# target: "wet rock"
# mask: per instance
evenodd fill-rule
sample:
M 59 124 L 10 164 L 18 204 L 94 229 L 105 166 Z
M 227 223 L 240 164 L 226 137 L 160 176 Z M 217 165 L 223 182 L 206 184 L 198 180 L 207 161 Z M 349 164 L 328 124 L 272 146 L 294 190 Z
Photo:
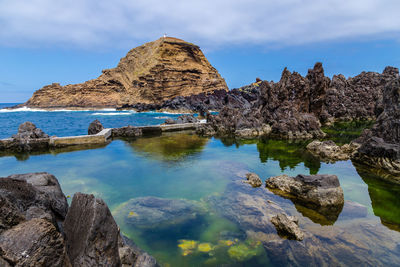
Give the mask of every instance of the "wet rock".
M 307 145 L 307 150 L 319 158 L 323 161 L 329 162 L 333 162 L 343 160 L 349 160 L 351 156 L 355 153 L 360 146 L 359 144 L 353 142 L 349 144 L 347 144 L 340 146 L 336 145 L 334 141 L 328 140 L 330 141 L 318 141 L 316 140 Z
M 280 235 L 288 237 L 289 239 L 293 239 L 301 241 L 304 237 L 304 234 L 300 229 L 298 225 L 298 220 L 296 217 L 292 216 L 287 216 L 286 214 L 282 213 L 272 217 L 271 221 L 274 225 L 275 226 L 277 231 Z
M 42 131 L 42 130 L 36 127 L 33 123 L 29 122 L 25 122 L 19 126 L 18 133 L 15 135 L 13 135 L 13 138 L 24 139 L 31 139 L 48 138 L 49 136 Z
M 184 114 L 186 115 L 182 115 L 177 118 L 177 122 L 178 124 L 189 123 L 197 123 L 200 121 L 197 118 L 192 115 L 188 115 Z
M 117 128 L 113 128 L 112 131 L 112 137 L 114 138 L 123 137 L 121 138 L 127 137 L 125 138 L 133 137 L 137 137 L 142 135 L 143 133 L 141 129 L 137 127 L 131 126 L 127 126 L 125 127 Z
M 77 193 L 73 197 L 71 205 L 64 222 L 64 229 L 68 255 L 73 266 L 117 266 L 121 264 L 119 255 L 118 246 L 119 230 L 107 206 L 102 199 L 96 198 L 92 195 Z
M 100 121 L 98 121 L 97 119 L 95 120 L 94 121 L 90 123 L 88 130 L 88 135 L 94 135 L 102 131 L 104 128 Z
M 64 241 L 62 235 L 57 230 L 54 225 L 46 220 L 36 218 L 29 221 L 24 222 L 4 232 L 0 236 L 0 251 L 2 251 L 2 257 L 13 265 L 20 266 L 70 266 L 69 260 L 66 253 Z
M 247 181 L 244 182 L 247 183 L 254 187 L 260 187 L 262 184 L 262 182 L 260 178 L 257 174 L 253 173 L 247 173 L 246 176 Z
M 49 136 L 40 129 L 36 127 L 33 123 L 29 122 L 25 122 L 19 126 L 18 133 L 14 135 L 8 140 L 1 140 L 0 145 L 0 150 L 6 150 L 16 152 L 27 152 L 35 150 L 47 150 L 49 147 Z
M 142 197 L 138 198 L 134 198 L 123 204 L 117 209 L 116 216 L 122 218 L 128 224 L 140 228 L 167 228 L 173 225 L 184 224 L 192 220 L 195 220 L 203 211 L 201 207 L 194 202 L 186 200 L 174 199 L 166 199 L 154 197 Z
M 159 266 L 155 258 L 151 256 L 147 253 L 142 250 L 131 240 L 125 236 L 121 235 L 119 241 L 119 253 L 121 261 L 122 266 L 145 267 L 155 267 Z

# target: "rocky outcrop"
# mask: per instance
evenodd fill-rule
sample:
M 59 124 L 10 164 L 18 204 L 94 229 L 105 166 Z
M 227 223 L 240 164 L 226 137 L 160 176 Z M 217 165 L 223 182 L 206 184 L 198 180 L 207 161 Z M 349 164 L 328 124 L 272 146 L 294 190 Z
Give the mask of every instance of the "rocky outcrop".
M 400 182 L 400 78 L 399 78 L 388 83 L 385 87 L 383 101 L 383 112 L 380 114 L 371 130 L 364 131 L 361 137 L 355 141 L 362 143 L 357 153 L 354 155 L 353 160 L 362 164 L 371 166 L 373 169 L 382 170 L 388 173 L 390 175 L 383 175 L 389 180 L 397 182 Z
M 92 195 L 77 193 L 74 197 L 70 208 L 57 180 L 53 175 L 46 173 L 15 174 L 5 178 L 0 178 L 0 266 L 121 266 L 121 264 L 129 264 L 129 266 L 157 266 L 155 259 L 142 251 L 126 238 L 121 236 L 118 228 L 106 204 Z
M 180 116 L 175 120 L 174 120 L 171 118 L 166 119 L 165 124 L 176 124 L 193 123 L 198 123 L 199 121 L 200 120 L 192 115 L 190 115 L 185 114 Z
M 247 173 L 246 176 L 247 181 L 244 182 L 247 183 L 254 187 L 260 187 L 262 184 L 262 182 L 260 178 L 257 174 L 253 173 Z
M 33 123 L 29 122 L 25 122 L 20 125 L 17 134 L 13 135 L 10 139 L 0 140 L 0 151 L 3 150 L 18 152 L 28 152 L 34 150 L 44 150 L 48 149 L 49 145 L 49 136 L 40 129 L 36 127 Z
M 286 175 L 280 175 L 282 176 L 271 177 L 266 180 L 266 186 L 275 193 L 284 197 L 291 199 L 296 205 L 300 205 L 298 209 L 302 210 L 302 207 L 307 208 L 303 211 L 307 213 L 310 209 L 322 215 L 329 221 L 335 222 L 343 208 L 344 202 L 344 195 L 338 179 L 336 175 L 298 175 L 295 177 L 290 177 Z
M 275 226 L 278 233 L 279 234 L 288 238 L 301 241 L 304 237 L 304 234 L 300 229 L 298 225 L 298 218 L 297 218 L 293 216 L 288 216 L 284 213 L 280 213 L 273 217 L 272 217 L 271 221 L 274 225 Z
M 100 121 L 97 120 L 97 119 L 90 123 L 90 124 L 88 128 L 88 135 L 94 135 L 102 131 L 104 128 Z
M 24 106 L 40 108 L 57 108 L 61 107 L 76 108 L 89 108 L 131 106 L 138 103 L 156 104 L 178 96 L 186 96 L 228 89 L 224 80 L 207 60 L 198 46 L 175 38 L 166 37 L 145 44 L 129 51 L 125 57 L 121 59 L 117 67 L 112 69 L 103 70 L 102 75 L 95 79 L 83 83 L 63 86 L 57 83 L 45 86 L 33 94 L 32 98 L 27 101 Z
M 357 143 L 353 142 L 349 144 L 345 144 L 341 146 L 336 145 L 334 141 L 328 140 L 330 141 L 318 141 L 316 140 L 307 145 L 307 150 L 317 157 L 323 161 L 328 162 L 332 162 L 344 160 L 349 160 L 351 157 L 357 150 L 361 146 Z

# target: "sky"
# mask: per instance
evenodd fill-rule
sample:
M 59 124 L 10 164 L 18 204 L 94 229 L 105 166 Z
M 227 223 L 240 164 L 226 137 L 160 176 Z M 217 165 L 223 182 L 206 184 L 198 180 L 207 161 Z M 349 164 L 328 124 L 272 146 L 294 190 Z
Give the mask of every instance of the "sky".
M 327 76 L 341 73 L 348 77 L 356 75 L 365 70 L 381 72 L 388 65 L 400 67 L 400 1 L 394 0 L 218 0 L 193 1 L 189 0 L 78 0 L 0 0 L 0 103 L 24 103 L 36 89 L 54 82 L 65 84 L 78 83 L 98 77 L 103 69 L 115 67 L 120 59 L 132 48 L 161 37 L 164 33 L 199 45 L 210 62 L 225 79 L 231 89 L 251 83 L 257 78 L 278 81 L 284 66 L 303 75 L 318 61 L 322 62 Z

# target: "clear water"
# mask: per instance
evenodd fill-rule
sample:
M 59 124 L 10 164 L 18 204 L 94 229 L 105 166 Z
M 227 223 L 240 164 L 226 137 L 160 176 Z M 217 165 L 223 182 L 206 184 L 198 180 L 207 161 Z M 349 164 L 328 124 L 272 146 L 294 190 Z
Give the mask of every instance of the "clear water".
M 351 161 L 342 161 L 331 165 L 321 162 L 305 152 L 303 143 L 292 143 L 271 140 L 261 141 L 253 140 L 238 142 L 227 139 L 204 138 L 188 133 L 177 133 L 133 140 L 115 140 L 104 148 L 66 152 L 60 151 L 24 157 L 6 156 L 0 157 L 0 177 L 16 173 L 37 172 L 45 171 L 55 175 L 59 180 L 65 194 L 71 196 L 76 192 L 92 193 L 106 201 L 121 228 L 122 232 L 131 238 L 141 247 L 157 258 L 163 266 L 265 266 L 274 265 L 271 255 L 273 251 L 263 248 L 263 242 L 268 241 L 262 229 L 256 229 L 256 235 L 252 235 L 248 227 L 226 216 L 227 211 L 240 215 L 243 211 L 225 199 L 249 192 L 249 199 L 261 193 L 283 208 L 286 213 L 298 216 L 300 228 L 319 237 L 331 233 L 345 233 L 338 238 L 321 238 L 317 246 L 329 246 L 335 258 L 350 258 L 372 254 L 375 260 L 371 265 L 398 265 L 400 261 L 400 186 L 386 183 L 362 168 L 354 166 Z M 318 216 L 286 199 L 274 195 L 261 188 L 253 189 L 240 182 L 246 172 L 255 172 L 264 180 L 272 176 L 283 174 L 290 175 L 324 173 L 338 175 L 346 200 L 366 207 L 367 216 L 354 216 L 353 211 L 344 209 L 337 219 L 330 221 L 321 220 Z M 44 112 L 39 115 L 35 112 L 1 114 L 0 124 L 9 116 L 15 121 L 24 121 L 28 116 L 50 133 L 53 123 L 57 125 L 59 120 L 69 121 L 74 134 L 86 131 L 87 124 L 97 117 L 88 112 L 72 112 L 68 118 L 56 112 Z M 149 196 L 162 200 L 182 202 L 190 208 L 183 209 L 177 204 L 169 204 L 170 213 L 159 213 L 157 201 L 149 201 Z M 120 125 L 122 116 L 113 116 L 106 126 Z M 213 198 L 224 205 L 222 211 L 215 208 Z M 147 209 L 137 205 L 143 197 L 147 202 Z M 69 133 L 61 128 L 54 133 L 61 135 Z M 156 116 L 153 114 L 133 114 L 131 120 L 136 116 Z M 347 250 L 349 244 L 356 244 L 357 249 L 353 247 Z M 1 124 L 1 128 L 8 131 L 7 127 Z M 153 117 L 148 123 L 156 122 Z M 279 254 L 284 255 L 284 249 Z

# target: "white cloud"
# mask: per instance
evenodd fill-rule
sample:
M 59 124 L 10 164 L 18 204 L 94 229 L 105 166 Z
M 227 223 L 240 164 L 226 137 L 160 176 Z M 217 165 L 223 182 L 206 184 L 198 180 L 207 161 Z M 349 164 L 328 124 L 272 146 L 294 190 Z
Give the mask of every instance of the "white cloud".
M 206 46 L 241 44 L 285 45 L 351 38 L 377 38 L 382 37 L 397 38 L 400 33 L 400 0 L 323 0 L 203 0 L 199 1 L 181 0 L 115 0 L 111 1 L 95 0 L 0 0 L 0 45 L 20 46 L 43 45 L 76 45 L 82 47 L 130 46 L 131 44 L 156 39 L 164 33 Z

